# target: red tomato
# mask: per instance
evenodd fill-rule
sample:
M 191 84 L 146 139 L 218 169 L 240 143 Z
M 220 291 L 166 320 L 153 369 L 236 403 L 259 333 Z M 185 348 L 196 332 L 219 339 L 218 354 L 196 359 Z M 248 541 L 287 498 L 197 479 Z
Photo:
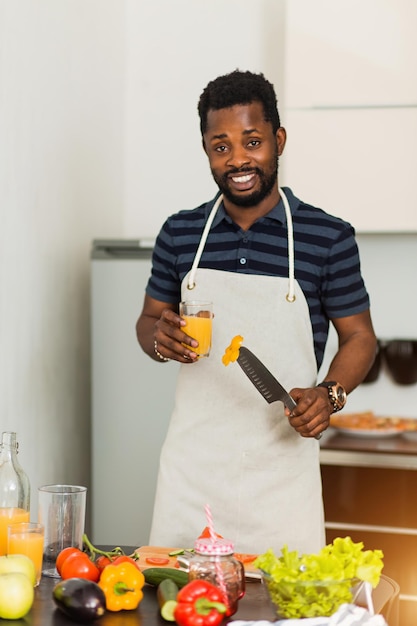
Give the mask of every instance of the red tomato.
M 121 555 L 112 560 L 112 564 L 117 565 L 124 562 L 129 562 L 133 564 L 139 569 L 138 561 L 133 558 L 126 555 Z
M 82 551 L 75 547 L 67 547 L 60 552 L 56 560 L 56 568 L 59 574 L 61 574 L 62 566 L 65 561 L 70 555 L 75 553 L 82 554 Z
M 102 555 L 103 556 L 99 556 L 95 561 L 95 564 L 97 568 L 98 568 L 100 572 L 108 565 L 112 563 L 111 559 L 109 557 Z
M 77 578 L 83 578 L 95 582 L 99 581 L 100 575 L 100 570 L 90 559 L 87 554 L 83 553 L 79 554 L 74 553 L 67 557 L 62 567 L 61 574 L 62 579 Z
M 165 565 L 169 563 L 169 558 L 147 557 L 146 556 L 146 561 L 148 564 L 157 565 Z

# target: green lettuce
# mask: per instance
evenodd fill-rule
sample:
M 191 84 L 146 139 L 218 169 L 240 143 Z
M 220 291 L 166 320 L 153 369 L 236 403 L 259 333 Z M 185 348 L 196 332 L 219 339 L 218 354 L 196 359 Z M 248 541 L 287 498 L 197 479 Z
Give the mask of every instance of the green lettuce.
M 289 551 L 287 545 L 282 548 L 280 557 L 276 556 L 271 548 L 255 560 L 254 565 L 262 571 L 272 600 L 277 607 L 279 615 L 289 618 L 324 616 L 330 616 L 344 603 L 352 601 L 352 587 L 361 581 L 366 581 L 374 587 L 378 584 L 383 566 L 383 554 L 381 550 L 365 550 L 362 542 L 354 543 L 350 537 L 335 539 L 333 543 L 325 546 L 318 554 L 305 554 L 300 556 L 297 551 Z

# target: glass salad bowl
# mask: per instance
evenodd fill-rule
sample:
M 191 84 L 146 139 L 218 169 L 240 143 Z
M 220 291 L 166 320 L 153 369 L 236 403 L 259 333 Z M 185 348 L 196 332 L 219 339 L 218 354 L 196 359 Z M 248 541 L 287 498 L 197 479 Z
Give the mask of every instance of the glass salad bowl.
M 353 603 L 353 599 L 358 593 L 362 582 L 355 579 L 333 580 L 294 580 L 290 581 L 284 580 L 276 581 L 268 574 L 262 571 L 262 579 L 268 591 L 270 599 L 275 608 L 277 616 L 281 618 L 297 618 L 328 617 L 334 614 L 343 603 Z

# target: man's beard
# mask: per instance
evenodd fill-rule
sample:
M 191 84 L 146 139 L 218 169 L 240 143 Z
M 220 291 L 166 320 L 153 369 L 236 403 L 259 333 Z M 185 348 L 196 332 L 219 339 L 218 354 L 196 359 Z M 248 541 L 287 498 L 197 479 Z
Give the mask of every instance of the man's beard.
M 258 168 L 243 168 L 229 171 L 221 176 L 216 176 L 212 169 L 213 177 L 221 192 L 229 201 L 238 206 L 243 207 L 252 207 L 258 204 L 270 194 L 277 180 L 278 168 L 278 155 L 276 155 L 275 166 L 269 174 Z M 258 175 L 260 182 L 260 188 L 247 195 L 236 194 L 230 190 L 228 183 L 228 179 L 230 175 L 241 175 L 247 172 L 254 172 Z

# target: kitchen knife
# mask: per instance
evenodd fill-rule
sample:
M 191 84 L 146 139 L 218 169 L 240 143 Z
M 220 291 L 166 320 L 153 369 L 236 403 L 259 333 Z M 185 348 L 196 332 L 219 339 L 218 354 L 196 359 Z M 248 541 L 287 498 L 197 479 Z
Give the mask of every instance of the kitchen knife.
M 280 400 L 291 410 L 296 407 L 296 403 L 278 381 L 265 366 L 248 348 L 241 346 L 239 350 L 239 356 L 237 361 L 244 372 L 263 397 L 270 403 Z
M 239 356 L 237 361 L 241 368 L 262 396 L 270 403 L 280 400 L 290 410 L 296 407 L 296 403 L 293 399 L 261 361 L 245 346 L 239 347 Z M 322 436 L 322 432 L 315 436 L 318 441 Z

